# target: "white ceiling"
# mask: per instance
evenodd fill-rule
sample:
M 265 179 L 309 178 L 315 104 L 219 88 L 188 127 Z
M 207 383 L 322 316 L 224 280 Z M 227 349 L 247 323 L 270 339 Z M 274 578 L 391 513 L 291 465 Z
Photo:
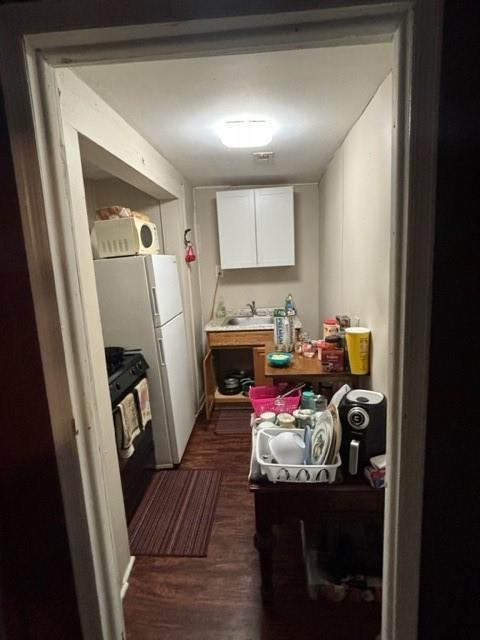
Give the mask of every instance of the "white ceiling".
M 392 46 L 388 44 L 363 45 L 186 59 L 83 67 L 75 69 L 76 73 L 148 140 L 184 175 L 195 185 L 256 184 L 282 182 L 302 182 L 317 181 L 329 160 L 392 67 Z M 243 116 L 271 119 L 276 124 L 277 130 L 270 145 L 262 149 L 228 149 L 222 145 L 215 131 L 215 125 L 222 121 Z M 261 164 L 250 155 L 259 150 L 275 151 L 273 163 Z

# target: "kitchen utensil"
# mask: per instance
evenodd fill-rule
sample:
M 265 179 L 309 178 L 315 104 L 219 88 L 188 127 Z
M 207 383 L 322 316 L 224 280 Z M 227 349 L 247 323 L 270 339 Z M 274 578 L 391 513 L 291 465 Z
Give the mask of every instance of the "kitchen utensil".
M 314 421 L 314 412 L 309 409 L 299 409 L 297 416 L 297 420 L 299 428 L 303 428 L 307 425 L 311 426 Z
M 274 423 L 276 418 L 276 414 L 274 412 L 266 411 L 268 412 L 264 412 L 260 415 L 260 419 L 264 422 L 270 422 Z
M 305 386 L 305 383 L 303 383 L 293 387 L 293 388 L 285 392 L 280 394 L 276 397 L 281 397 L 283 398 L 288 396 L 297 391 L 301 389 Z
M 290 365 L 292 361 L 293 357 L 291 353 L 285 352 L 275 351 L 267 354 L 267 359 L 270 365 L 276 367 L 286 367 Z
M 274 401 L 274 405 L 273 409 L 277 415 L 283 413 L 287 412 L 287 400 L 280 396 L 277 396 Z
M 332 416 L 335 445 L 333 453 L 330 457 L 331 460 L 335 460 L 340 450 L 342 438 L 342 427 L 339 413 L 336 405 L 332 403 L 326 408 L 330 412 Z
M 249 391 L 249 398 L 257 416 L 266 411 L 274 411 L 275 409 L 274 403 L 277 396 L 286 390 L 286 385 L 278 384 L 279 385 L 263 386 L 259 386 L 251 387 Z M 300 401 L 300 391 L 296 391 L 282 400 L 287 404 L 281 411 L 293 412 L 293 410 L 297 409 Z
M 273 458 L 280 464 L 291 464 L 295 465 L 302 464 L 305 454 L 305 444 L 303 440 L 298 434 L 287 431 L 274 436 L 269 436 L 269 447 Z
M 354 389 L 346 394 L 342 399 L 338 408 L 342 429 L 342 439 L 341 452 L 344 459 L 345 472 L 351 476 L 359 474 L 368 463 L 372 456 L 385 453 L 386 447 L 386 400 L 383 394 L 375 391 L 360 389 Z
M 309 409 L 313 411 L 315 410 L 315 394 L 311 391 L 307 390 L 302 393 L 301 408 L 304 409 Z
M 248 395 L 248 390 L 249 392 L 250 387 L 254 386 L 255 384 L 254 380 L 250 378 L 242 378 L 240 382 L 241 387 L 244 395 Z
M 304 439 L 305 447 L 304 464 L 310 464 L 311 458 L 312 435 L 311 427 L 306 423 L 304 430 Z
M 316 411 L 322 411 L 326 409 L 328 404 L 327 398 L 324 395 L 318 394 L 314 396 L 315 408 Z
M 312 434 L 312 447 L 311 460 L 312 464 L 319 465 L 325 464 L 328 456 L 330 444 L 331 443 L 333 423 L 331 414 L 327 411 L 321 413 L 316 422 L 316 424 Z
M 350 365 L 350 369 L 353 374 L 360 375 L 368 374 L 369 370 L 369 357 L 370 335 L 370 329 L 362 327 L 351 327 L 345 329 L 348 354 Z
M 220 385 L 220 392 L 225 395 L 234 395 L 240 393 L 241 389 L 240 380 L 236 377 L 226 377 Z
M 337 471 L 341 464 L 341 459 L 339 454 L 332 465 L 315 465 L 312 463 L 306 465 L 302 462 L 297 465 L 282 463 L 277 463 L 275 458 L 272 459 L 270 445 L 271 437 L 280 434 L 298 434 L 300 438 L 304 441 L 304 431 L 300 429 L 285 430 L 279 427 L 274 428 L 261 428 L 254 432 L 254 448 L 256 460 L 260 468 L 262 474 L 270 481 L 274 483 L 278 482 L 303 483 L 331 483 L 335 482 Z
M 279 413 L 277 416 L 278 425 L 281 427 L 286 428 L 293 428 L 295 425 L 295 418 L 292 414 L 283 412 L 285 413 Z
M 275 421 L 262 421 L 259 426 L 263 429 L 266 428 L 275 428 L 278 426 L 273 422 Z

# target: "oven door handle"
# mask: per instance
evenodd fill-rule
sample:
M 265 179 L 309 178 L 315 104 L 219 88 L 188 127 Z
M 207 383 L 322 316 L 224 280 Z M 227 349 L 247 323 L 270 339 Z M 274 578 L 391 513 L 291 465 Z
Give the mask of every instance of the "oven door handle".
M 165 361 L 163 345 L 163 341 L 160 337 L 158 340 L 159 349 L 160 361 L 161 366 L 165 367 Z

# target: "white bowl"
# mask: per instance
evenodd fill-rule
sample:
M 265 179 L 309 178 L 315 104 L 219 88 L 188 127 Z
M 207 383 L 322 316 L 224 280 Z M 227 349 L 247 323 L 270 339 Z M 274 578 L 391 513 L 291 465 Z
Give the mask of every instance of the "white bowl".
M 269 442 L 270 450 L 274 459 L 280 464 L 298 465 L 303 463 L 305 454 L 305 444 L 303 440 L 298 434 L 290 432 L 285 432 L 272 437 Z

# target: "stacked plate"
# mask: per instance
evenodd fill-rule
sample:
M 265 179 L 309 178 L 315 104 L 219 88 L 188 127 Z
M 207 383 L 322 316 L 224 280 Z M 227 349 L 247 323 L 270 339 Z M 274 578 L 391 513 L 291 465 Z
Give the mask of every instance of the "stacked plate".
M 331 465 L 335 461 L 340 449 L 341 441 L 341 425 L 338 412 L 335 405 L 329 405 L 326 410 L 315 414 L 315 426 L 311 435 L 310 459 L 305 463 L 316 465 Z

